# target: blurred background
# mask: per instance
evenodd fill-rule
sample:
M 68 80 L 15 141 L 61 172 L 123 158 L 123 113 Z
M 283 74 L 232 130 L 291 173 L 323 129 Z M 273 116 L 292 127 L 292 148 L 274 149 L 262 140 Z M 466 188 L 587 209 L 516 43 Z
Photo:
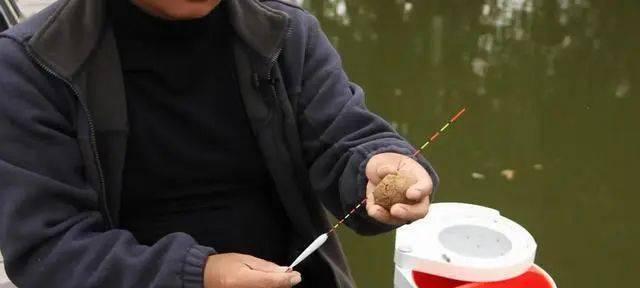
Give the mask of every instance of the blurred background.
M 553 275 L 559 287 L 632 287 L 638 282 L 640 233 L 637 214 L 639 195 L 638 180 L 640 148 L 640 0 L 625 0 L 304 0 L 297 2 L 314 13 L 343 58 L 345 67 L 353 81 L 366 88 L 368 107 L 386 118 L 415 145 L 419 145 L 463 106 L 469 107 L 466 115 L 424 154 L 438 169 L 442 182 L 435 200 L 473 203 L 495 208 L 527 228 L 539 243 L 537 262 Z M 341 238 L 359 287 L 390 287 L 392 282 L 394 234 L 374 238 L 360 237 L 343 228 Z

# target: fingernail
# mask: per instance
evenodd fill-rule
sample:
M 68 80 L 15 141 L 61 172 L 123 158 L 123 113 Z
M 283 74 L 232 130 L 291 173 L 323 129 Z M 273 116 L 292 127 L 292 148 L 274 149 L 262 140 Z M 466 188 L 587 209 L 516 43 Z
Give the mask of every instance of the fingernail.
M 393 216 L 402 218 L 403 216 L 404 218 L 406 214 L 407 216 L 408 210 L 406 207 L 399 207 L 398 206 L 399 210 L 396 210 L 396 215 L 393 215 Z
M 292 286 L 295 285 L 299 284 L 302 280 L 300 275 L 295 275 L 294 277 L 290 278 L 290 282 Z

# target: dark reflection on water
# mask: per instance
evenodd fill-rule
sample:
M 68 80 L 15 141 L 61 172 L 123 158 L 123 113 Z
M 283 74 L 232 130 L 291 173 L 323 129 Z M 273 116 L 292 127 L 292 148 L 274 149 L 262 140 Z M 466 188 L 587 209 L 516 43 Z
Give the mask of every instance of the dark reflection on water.
M 640 103 L 640 1 L 632 0 L 497 0 L 473 1 L 451 0 L 305 0 L 301 2 L 319 18 L 325 30 L 343 56 L 345 66 L 353 80 L 366 88 L 369 107 L 393 122 L 399 131 L 417 145 L 463 105 L 470 109 L 463 120 L 426 153 L 443 178 L 437 200 L 468 202 L 495 207 L 530 230 L 540 244 L 537 262 L 554 275 L 560 287 L 630 287 L 634 270 L 640 272 L 638 218 L 638 180 Z M 342 236 L 355 275 L 361 287 L 391 287 L 393 235 L 363 239 L 343 229 Z

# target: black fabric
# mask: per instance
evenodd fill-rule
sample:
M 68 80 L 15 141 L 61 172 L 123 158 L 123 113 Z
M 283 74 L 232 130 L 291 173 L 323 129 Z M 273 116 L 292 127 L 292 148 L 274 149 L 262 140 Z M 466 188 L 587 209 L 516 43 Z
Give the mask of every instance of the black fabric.
M 284 265 L 287 260 L 289 224 L 254 137 L 244 109 L 236 79 L 231 47 L 233 32 L 226 14 L 224 3 L 204 18 L 186 21 L 168 21 L 148 15 L 126 0 L 117 0 L 112 3 L 112 19 L 123 69 L 130 128 L 123 180 L 122 208 L 121 221 L 123 227 L 131 231 L 141 243 L 151 245 L 171 232 L 185 232 L 195 238 L 200 244 L 212 247 L 219 252 L 236 252 L 248 254 Z
M 9 27 L 8 26 L 6 23 L 4 18 L 0 17 L 0 32 L 5 30 Z

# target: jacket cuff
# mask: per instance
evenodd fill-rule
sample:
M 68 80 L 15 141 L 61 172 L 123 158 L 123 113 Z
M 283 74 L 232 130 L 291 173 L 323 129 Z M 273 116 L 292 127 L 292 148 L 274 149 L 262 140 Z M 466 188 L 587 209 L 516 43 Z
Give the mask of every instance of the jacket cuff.
M 215 250 L 213 248 L 197 245 L 195 245 L 189 248 L 185 256 L 182 270 L 183 288 L 200 288 L 204 287 L 204 269 L 207 259 L 209 255 L 215 254 Z

